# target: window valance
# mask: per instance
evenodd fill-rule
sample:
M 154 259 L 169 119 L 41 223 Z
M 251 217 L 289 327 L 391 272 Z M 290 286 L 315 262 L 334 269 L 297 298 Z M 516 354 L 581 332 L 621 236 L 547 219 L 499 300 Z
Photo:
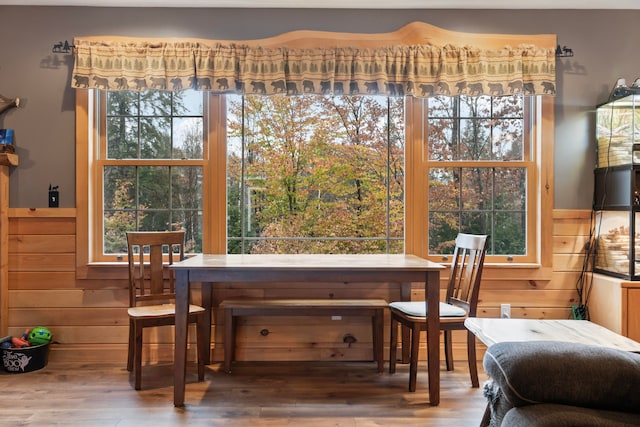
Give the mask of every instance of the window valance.
M 78 37 L 74 39 L 74 65 L 71 86 L 75 88 L 88 88 L 118 90 L 137 90 L 154 89 L 175 91 L 190 88 L 226 93 L 263 94 L 384 94 L 394 96 L 412 95 L 420 98 L 442 94 L 503 95 L 519 93 L 555 95 L 555 35 L 499 35 L 453 32 L 415 21 L 394 32 L 379 34 L 336 33 L 315 31 L 296 31 L 265 39 L 245 41 L 225 41 L 190 39 L 146 39 L 115 37 Z

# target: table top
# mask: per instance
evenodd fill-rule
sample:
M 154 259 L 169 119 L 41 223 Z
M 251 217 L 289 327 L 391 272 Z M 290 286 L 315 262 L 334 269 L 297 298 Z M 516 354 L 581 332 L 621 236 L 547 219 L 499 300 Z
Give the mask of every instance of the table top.
M 528 341 L 541 340 L 573 342 L 614 348 L 627 351 L 640 352 L 640 343 L 618 334 L 604 327 L 592 322 L 584 320 L 559 320 L 547 319 L 543 320 L 527 319 L 483 318 L 467 318 L 464 326 L 487 346 L 500 342 L 511 341 Z
M 430 261 L 414 255 L 392 254 L 271 254 L 261 255 L 253 254 L 247 255 L 199 254 L 172 265 L 171 269 L 225 269 L 248 270 L 252 269 L 289 270 L 309 270 L 326 269 L 351 271 L 355 270 L 380 271 L 396 270 L 413 271 L 430 271 L 444 269 L 443 265 Z

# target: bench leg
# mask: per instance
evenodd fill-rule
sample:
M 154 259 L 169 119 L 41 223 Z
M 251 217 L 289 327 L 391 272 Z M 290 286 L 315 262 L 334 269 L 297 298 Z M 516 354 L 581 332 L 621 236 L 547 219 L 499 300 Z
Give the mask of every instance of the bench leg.
M 402 345 L 401 350 L 401 363 L 406 364 L 410 362 L 410 351 L 411 331 L 408 327 L 403 324 L 400 325 L 401 333 L 401 340 Z M 400 292 L 401 290 L 401 301 L 411 301 L 411 292 L 412 284 L 407 282 L 402 282 Z
M 381 373 L 384 371 L 384 310 L 380 309 L 375 311 L 375 313 L 372 317 L 372 327 L 374 360 L 377 361 L 378 367 L 378 372 Z
M 225 321 L 224 328 L 224 371 L 230 374 L 231 370 L 231 363 L 234 359 L 235 355 L 235 324 L 236 318 L 233 314 L 233 309 L 225 309 L 224 312 Z

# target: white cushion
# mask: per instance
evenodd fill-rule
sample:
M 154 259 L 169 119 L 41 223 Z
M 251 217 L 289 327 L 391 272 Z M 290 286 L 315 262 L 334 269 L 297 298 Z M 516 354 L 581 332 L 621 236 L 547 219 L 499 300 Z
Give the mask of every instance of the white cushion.
M 389 306 L 408 315 L 418 317 L 426 317 L 426 305 L 425 301 L 411 301 L 409 302 L 393 302 L 389 304 Z M 467 315 L 467 313 L 464 309 L 445 303 L 441 302 L 439 303 L 440 309 L 440 317 L 463 317 Z

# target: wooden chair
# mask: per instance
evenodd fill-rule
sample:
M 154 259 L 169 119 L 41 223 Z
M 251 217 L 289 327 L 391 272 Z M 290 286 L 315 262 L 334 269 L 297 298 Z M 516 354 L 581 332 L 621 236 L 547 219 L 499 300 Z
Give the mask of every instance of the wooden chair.
M 127 369 L 135 374 L 135 389 L 140 391 L 141 385 L 143 328 L 175 324 L 175 294 L 174 273 L 164 267 L 173 263 L 174 258 L 184 259 L 184 232 L 180 231 L 173 232 L 127 232 L 130 307 L 128 311 L 129 319 L 129 333 Z M 189 323 L 197 323 L 198 378 L 201 382 L 204 378 L 204 361 L 209 347 L 204 338 L 206 329 L 205 309 L 195 305 L 189 305 Z M 169 262 L 164 262 L 165 257 Z
M 465 330 L 464 321 L 467 317 L 475 317 L 482 272 L 488 240 L 486 235 L 472 235 L 460 233 L 457 237 L 454 252 L 451 263 L 450 275 L 448 283 L 445 302 L 440 302 L 440 329 L 444 331 L 444 344 L 447 370 L 453 370 L 452 341 L 451 330 Z M 389 304 L 391 321 L 390 342 L 390 373 L 394 373 L 396 368 L 396 362 L 398 335 L 398 323 L 410 329 L 411 333 L 410 342 L 410 368 L 409 391 L 414 392 L 416 388 L 416 383 L 420 333 L 426 330 L 426 301 L 412 301 L 410 302 L 393 302 Z M 467 330 L 467 344 L 469 368 L 472 386 L 479 387 L 476 356 L 475 337 L 471 332 Z

